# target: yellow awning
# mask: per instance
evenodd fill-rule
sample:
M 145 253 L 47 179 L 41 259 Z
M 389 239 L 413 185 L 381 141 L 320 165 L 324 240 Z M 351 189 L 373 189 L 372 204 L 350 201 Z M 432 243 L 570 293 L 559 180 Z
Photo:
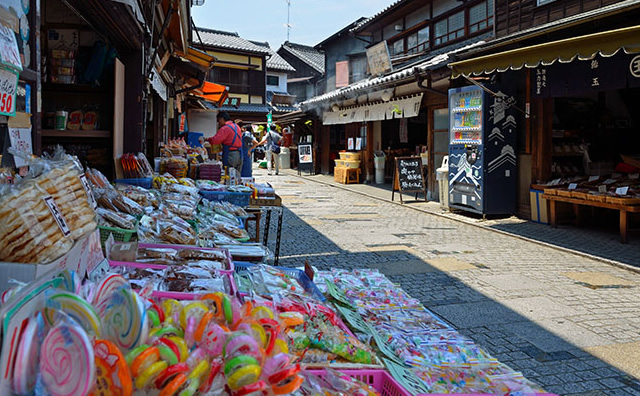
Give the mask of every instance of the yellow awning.
M 478 57 L 448 64 L 452 71 L 452 78 L 456 78 L 462 75 L 466 76 L 488 74 L 496 71 L 503 72 L 507 70 L 518 70 L 523 67 L 534 68 L 540 65 L 548 66 L 556 62 L 567 63 L 577 58 L 582 60 L 591 59 L 598 53 L 606 57 L 614 55 L 621 49 L 628 53 L 640 53 L 640 48 L 640 25 L 581 36 L 530 46 Z
M 217 59 L 216 57 L 205 52 L 199 50 L 193 47 L 188 47 L 187 53 L 177 50 L 175 51 L 175 55 L 188 60 L 199 65 L 208 69 L 212 69 Z

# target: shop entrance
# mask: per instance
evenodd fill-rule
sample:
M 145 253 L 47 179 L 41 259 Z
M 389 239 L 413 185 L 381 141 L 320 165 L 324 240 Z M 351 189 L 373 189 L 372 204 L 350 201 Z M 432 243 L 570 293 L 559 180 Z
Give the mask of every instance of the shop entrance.
M 385 168 L 385 178 L 386 182 L 391 182 L 393 175 L 395 159 L 397 157 L 415 156 L 428 152 L 428 118 L 426 109 L 422 109 L 417 117 L 407 118 L 403 118 L 381 121 L 381 146 L 386 155 Z

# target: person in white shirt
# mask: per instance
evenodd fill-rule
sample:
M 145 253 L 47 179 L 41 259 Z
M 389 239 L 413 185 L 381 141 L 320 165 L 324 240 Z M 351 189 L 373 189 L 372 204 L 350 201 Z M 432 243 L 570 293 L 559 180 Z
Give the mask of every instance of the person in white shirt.
M 279 161 L 280 145 L 282 140 L 282 136 L 277 133 L 276 125 L 271 123 L 270 130 L 265 135 L 259 144 L 259 145 L 266 144 L 266 151 L 267 165 L 268 175 L 272 175 L 272 158 L 275 163 L 275 174 L 278 175 L 279 173 Z

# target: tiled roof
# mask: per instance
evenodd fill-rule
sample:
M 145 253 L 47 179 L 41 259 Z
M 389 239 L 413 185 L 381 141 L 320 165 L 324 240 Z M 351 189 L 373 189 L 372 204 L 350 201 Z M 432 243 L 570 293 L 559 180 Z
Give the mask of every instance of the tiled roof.
M 259 54 L 269 55 L 269 51 L 263 47 L 257 45 L 248 40 L 239 37 L 238 33 L 228 32 L 197 27 L 199 35 L 204 45 L 207 46 L 226 49 L 244 51 Z M 196 33 L 194 35 L 194 43 L 199 43 Z
M 323 53 L 313 48 L 313 47 L 304 45 L 286 42 L 280 47 L 286 50 L 312 67 L 312 68 L 321 73 L 324 74 L 325 64 L 325 57 Z
M 338 97 L 353 96 L 358 92 L 370 90 L 378 86 L 396 82 L 399 84 L 405 81 L 413 79 L 418 75 L 445 65 L 450 62 L 450 56 L 456 53 L 481 46 L 487 42 L 477 37 L 461 43 L 454 47 L 447 47 L 448 52 L 444 52 L 439 54 L 430 53 L 428 59 L 413 63 L 400 70 L 390 72 L 383 76 L 370 78 L 313 98 L 303 102 L 300 104 L 303 109 L 307 106 L 315 105 L 325 101 L 329 101 Z
M 267 114 L 270 110 L 269 105 L 257 104 L 245 104 L 241 103 L 237 108 L 233 106 L 222 106 L 218 108 L 213 104 L 207 101 L 200 101 L 206 108 L 213 110 L 225 111 L 229 113 L 260 113 Z
M 368 25 L 375 20 L 387 14 L 398 7 L 402 4 L 412 0 L 398 0 L 387 7 L 373 16 L 359 22 L 355 27 L 350 30 L 351 32 L 355 32 Z
M 271 105 L 271 107 L 274 113 L 278 113 L 280 114 L 292 112 L 300 110 L 299 106 L 292 106 L 277 104 L 273 104 L 275 105 Z
M 264 48 L 269 51 L 269 57 L 266 64 L 268 70 L 287 71 L 296 72 L 295 68 L 292 66 L 284 59 L 281 56 L 271 49 L 268 43 L 264 42 L 251 41 L 251 43 Z

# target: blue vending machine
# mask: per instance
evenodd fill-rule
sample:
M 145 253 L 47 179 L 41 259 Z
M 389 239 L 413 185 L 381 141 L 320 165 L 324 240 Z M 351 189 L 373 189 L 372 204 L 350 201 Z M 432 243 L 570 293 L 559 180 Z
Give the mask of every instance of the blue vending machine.
M 449 89 L 450 140 L 449 145 L 449 207 L 485 215 L 498 214 L 512 214 L 516 212 L 517 190 L 516 143 L 517 139 L 515 110 L 512 106 L 515 99 L 498 91 L 496 96 L 488 94 L 482 89 L 476 86 Z

